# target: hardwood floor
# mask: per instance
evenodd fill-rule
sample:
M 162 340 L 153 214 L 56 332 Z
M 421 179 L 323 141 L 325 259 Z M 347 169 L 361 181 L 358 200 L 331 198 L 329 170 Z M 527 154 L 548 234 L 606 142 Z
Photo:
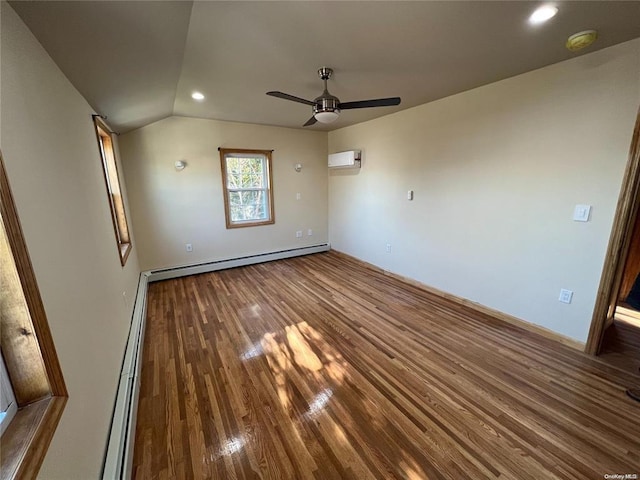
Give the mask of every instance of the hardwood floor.
M 149 288 L 148 313 L 134 461 L 135 479 L 254 479 L 485 479 L 603 479 L 605 474 L 640 474 L 640 405 L 625 396 L 624 389 L 640 382 L 640 377 L 615 368 L 566 346 L 441 299 L 332 252 L 154 283 Z
M 639 372 L 640 366 L 640 313 L 631 309 L 622 307 L 617 307 L 614 321 L 606 330 L 603 338 L 600 359 L 619 368 L 635 373 Z M 640 388 L 640 381 L 637 386 Z

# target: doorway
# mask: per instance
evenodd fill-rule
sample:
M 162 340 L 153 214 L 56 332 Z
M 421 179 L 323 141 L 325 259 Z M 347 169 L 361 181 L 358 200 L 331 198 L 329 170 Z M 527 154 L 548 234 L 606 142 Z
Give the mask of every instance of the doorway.
M 635 220 L 629 244 L 629 249 L 623 266 L 619 292 L 613 314 L 613 319 L 603 332 L 599 355 L 602 359 L 620 368 L 637 374 L 640 364 L 640 214 L 637 214 Z
M 620 367 L 635 369 L 640 365 L 640 278 L 640 218 L 638 205 L 640 201 L 640 111 L 639 109 L 632 138 L 628 163 L 626 167 L 619 197 L 595 306 L 585 352 L 593 355 L 606 354 L 617 352 L 624 362 L 629 362 Z

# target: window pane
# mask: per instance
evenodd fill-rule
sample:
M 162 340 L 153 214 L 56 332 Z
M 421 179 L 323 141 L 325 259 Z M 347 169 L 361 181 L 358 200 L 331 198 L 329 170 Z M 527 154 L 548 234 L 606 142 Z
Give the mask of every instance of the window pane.
M 229 205 L 232 222 L 255 221 L 268 220 L 267 197 L 267 190 L 253 190 L 251 191 L 237 191 L 229 192 Z
M 266 188 L 266 159 L 263 157 L 227 157 L 227 187 L 231 189 L 256 188 Z
M 131 249 L 131 243 L 121 190 L 120 181 L 118 177 L 117 165 L 114 147 L 111 137 L 106 126 L 102 124 L 100 120 L 96 118 L 95 123 L 102 162 L 109 199 L 111 214 L 113 219 L 118 247 L 121 263 L 124 266 L 127 256 Z

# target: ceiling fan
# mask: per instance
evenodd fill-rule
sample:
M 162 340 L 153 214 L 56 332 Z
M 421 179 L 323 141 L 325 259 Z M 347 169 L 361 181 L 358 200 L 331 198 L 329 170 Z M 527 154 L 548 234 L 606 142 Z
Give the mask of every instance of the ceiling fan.
M 399 105 L 401 101 L 400 97 L 365 100 L 341 103 L 339 99 L 328 92 L 327 87 L 327 80 L 331 78 L 333 70 L 327 67 L 323 67 L 318 70 L 318 75 L 324 82 L 324 92 L 312 101 L 301 98 L 278 91 L 273 91 L 267 92 L 267 95 L 309 105 L 313 107 L 313 116 L 303 126 L 310 126 L 317 122 L 326 123 L 330 123 L 336 120 L 339 116 L 341 110 Z

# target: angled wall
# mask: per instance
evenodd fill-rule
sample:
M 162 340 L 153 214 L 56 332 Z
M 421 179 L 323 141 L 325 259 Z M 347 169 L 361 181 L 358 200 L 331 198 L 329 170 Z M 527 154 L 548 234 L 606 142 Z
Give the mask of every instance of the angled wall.
M 120 264 L 92 117 L 93 110 L 65 77 L 9 5 L 1 1 L 1 29 L 0 145 L 35 273 L 69 393 L 69 400 L 41 470 L 40 477 L 49 480 L 96 479 L 100 475 L 139 273 L 135 237 L 133 241 L 134 248 L 124 268 Z

